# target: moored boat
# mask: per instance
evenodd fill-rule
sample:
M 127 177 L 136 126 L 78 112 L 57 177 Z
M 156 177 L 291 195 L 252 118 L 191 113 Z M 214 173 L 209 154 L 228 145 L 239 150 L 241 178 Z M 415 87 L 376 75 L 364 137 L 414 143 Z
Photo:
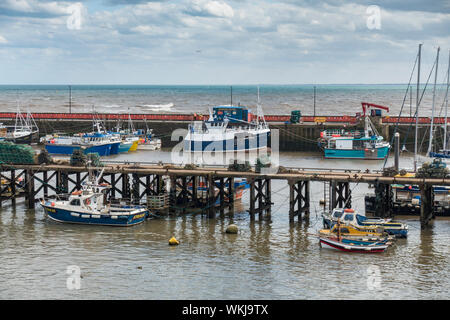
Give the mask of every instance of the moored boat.
M 83 184 L 81 190 L 75 191 L 69 195 L 68 199 L 43 199 L 41 203 L 46 215 L 51 219 L 59 222 L 95 225 L 120 226 L 132 226 L 144 222 L 150 213 L 146 207 L 137 205 L 114 205 L 106 201 L 108 189 L 112 187 L 107 184 L 98 184 L 98 178 L 94 181 L 91 179 Z
M 323 229 L 319 231 L 319 237 L 335 238 L 352 240 L 356 241 L 375 242 L 389 240 L 388 234 L 384 232 L 383 228 L 374 227 L 370 227 L 358 228 L 351 225 L 347 225 L 343 224 L 338 221 L 338 223 L 335 223 L 331 228 L 327 229 Z
M 348 225 L 352 225 L 358 228 L 376 227 L 380 227 L 389 234 L 398 237 L 407 237 L 408 230 L 408 226 L 404 223 L 393 221 L 390 219 L 372 218 L 368 218 L 362 215 L 355 213 L 354 209 L 349 209 L 335 208 L 331 214 L 322 214 L 323 219 L 324 227 L 330 228 L 339 220 L 344 224 Z
M 384 252 L 389 246 L 389 244 L 385 243 L 358 244 L 351 243 L 347 243 L 340 241 L 324 237 L 319 237 L 319 243 L 323 248 L 323 246 L 334 249 L 347 252 L 370 253 L 377 253 Z
M 366 113 L 366 109 L 370 107 L 381 109 L 390 110 L 386 107 L 363 102 L 362 104 L 363 108 L 364 130 L 353 130 L 351 131 L 343 129 L 335 130 L 324 130 L 320 133 L 319 146 L 324 152 L 324 157 L 327 159 L 364 159 L 381 160 L 387 158 L 390 147 L 389 142 L 384 141 L 384 138 L 379 134 Z
M 189 125 L 188 133 L 184 139 L 184 152 L 224 152 L 247 151 L 258 150 L 267 148 L 270 130 L 265 122 L 249 121 L 249 112 L 247 108 L 242 106 L 218 106 L 213 108 L 213 112 L 207 121 L 196 121 Z

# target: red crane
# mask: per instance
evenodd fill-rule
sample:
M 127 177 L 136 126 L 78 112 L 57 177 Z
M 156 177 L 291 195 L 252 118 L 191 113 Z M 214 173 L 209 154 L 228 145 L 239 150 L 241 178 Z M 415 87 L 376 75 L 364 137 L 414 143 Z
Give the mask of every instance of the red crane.
M 362 103 L 363 113 L 363 117 L 365 117 L 366 113 L 366 109 L 373 108 L 387 110 L 385 111 L 389 112 L 389 108 L 387 107 L 371 103 L 363 102 Z

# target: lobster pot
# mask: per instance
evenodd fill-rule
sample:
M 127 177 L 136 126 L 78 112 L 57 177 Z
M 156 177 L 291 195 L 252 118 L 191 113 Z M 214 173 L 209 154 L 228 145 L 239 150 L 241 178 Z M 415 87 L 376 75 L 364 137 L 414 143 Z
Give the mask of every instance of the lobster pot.
M 169 198 L 167 193 L 163 193 L 165 194 L 157 195 L 147 195 L 147 206 L 149 210 L 159 210 L 168 208 L 169 204 Z

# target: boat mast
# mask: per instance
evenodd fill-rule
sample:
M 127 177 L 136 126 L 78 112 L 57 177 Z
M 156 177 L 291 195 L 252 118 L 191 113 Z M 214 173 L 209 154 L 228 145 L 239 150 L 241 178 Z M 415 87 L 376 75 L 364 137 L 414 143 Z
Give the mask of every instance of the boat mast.
M 438 47 L 437 50 L 437 54 L 435 64 L 435 78 L 433 90 L 432 107 L 432 114 L 430 127 L 430 131 L 429 144 L 427 154 L 429 157 L 432 148 L 433 130 L 434 118 L 435 100 L 435 96 L 437 79 L 438 67 L 439 57 L 440 47 Z
M 265 119 L 260 102 L 259 87 L 258 85 L 257 90 L 257 124 L 259 125 L 261 118 L 265 128 L 266 124 L 267 126 Z
M 445 116 L 444 133 L 444 142 L 443 147 L 444 151 L 447 150 L 447 120 L 448 102 L 448 94 L 449 86 L 450 68 L 450 49 L 449 52 L 449 61 L 447 75 L 447 81 L 446 96 L 445 100 L 446 100 Z
M 418 113 L 419 101 L 419 97 L 420 87 L 419 89 L 420 83 L 420 72 L 421 54 L 421 50 L 422 44 L 419 44 L 418 57 L 418 70 L 417 74 L 416 103 L 416 117 L 415 138 L 414 159 L 414 172 L 418 171 L 417 170 L 417 154 L 418 134 L 418 118 L 419 114 Z

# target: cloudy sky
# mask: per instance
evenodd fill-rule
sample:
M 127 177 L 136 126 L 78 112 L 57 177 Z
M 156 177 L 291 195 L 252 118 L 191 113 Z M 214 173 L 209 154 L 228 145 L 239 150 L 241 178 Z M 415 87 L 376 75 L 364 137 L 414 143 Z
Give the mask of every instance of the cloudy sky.
M 446 69 L 450 45 L 450 0 L 433 1 L 413 0 L 355 0 L 351 1 L 331 0 L 152 0 L 88 0 L 84 1 L 16 0 L 0 0 L 0 84 L 252 84 L 407 83 L 413 65 L 419 43 L 423 43 L 423 70 L 432 65 L 437 46 L 441 47 L 441 71 Z

